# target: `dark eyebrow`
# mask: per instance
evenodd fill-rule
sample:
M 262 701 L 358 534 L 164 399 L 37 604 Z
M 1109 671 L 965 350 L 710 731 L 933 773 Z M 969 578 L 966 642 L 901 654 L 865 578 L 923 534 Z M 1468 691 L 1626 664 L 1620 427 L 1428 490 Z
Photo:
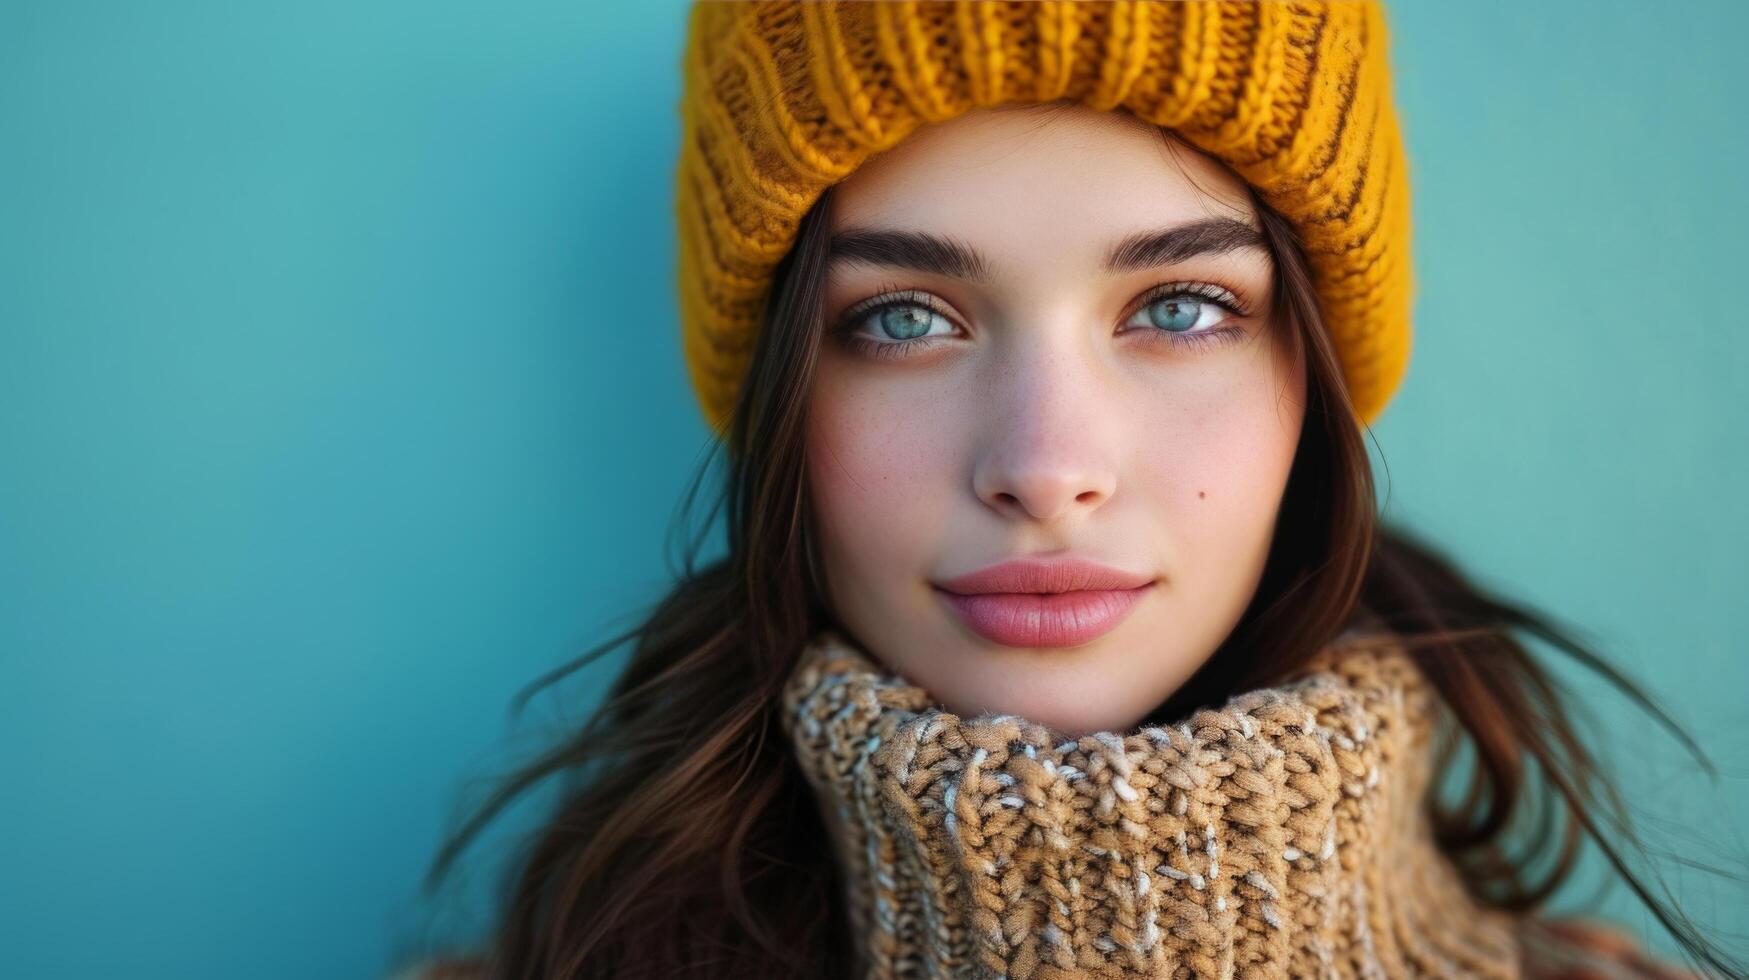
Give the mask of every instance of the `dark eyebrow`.
M 1105 268 L 1115 273 L 1177 263 L 1195 255 L 1218 254 L 1247 249 L 1267 251 L 1266 241 L 1259 227 L 1231 218 L 1211 218 L 1163 230 L 1140 233 L 1125 238 L 1112 249 L 1105 262 Z
M 913 270 L 966 280 L 985 282 L 990 278 L 989 264 L 975 249 L 954 239 L 923 232 L 854 228 L 833 235 L 828 246 L 828 261 L 839 259 Z
M 833 235 L 828 245 L 828 261 L 844 260 L 912 270 L 975 282 L 987 282 L 991 276 L 990 263 L 975 249 L 952 238 L 924 232 L 858 228 L 851 228 Z M 1103 265 L 1109 272 L 1122 272 L 1173 264 L 1200 254 L 1217 254 L 1246 249 L 1267 250 L 1266 240 L 1258 227 L 1232 218 L 1210 218 L 1162 230 L 1135 233 L 1114 244 Z

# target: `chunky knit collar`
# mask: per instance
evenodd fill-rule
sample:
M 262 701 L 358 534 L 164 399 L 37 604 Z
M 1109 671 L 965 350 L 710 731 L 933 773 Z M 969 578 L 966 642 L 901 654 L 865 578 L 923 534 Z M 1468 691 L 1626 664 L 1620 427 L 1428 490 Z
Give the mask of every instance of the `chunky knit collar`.
M 1430 744 L 1436 695 L 1401 648 L 1331 644 L 1289 682 L 1246 692 L 1171 725 L 1069 737 L 1014 715 L 955 716 L 924 690 L 885 670 L 842 634 L 827 629 L 806 647 L 784 691 L 784 727 L 824 812 L 847 891 L 863 977 L 1069 978 L 1357 976 L 1518 977 L 1524 968 L 1512 918 L 1473 902 L 1433 840 L 1421 801 L 1432 776 Z

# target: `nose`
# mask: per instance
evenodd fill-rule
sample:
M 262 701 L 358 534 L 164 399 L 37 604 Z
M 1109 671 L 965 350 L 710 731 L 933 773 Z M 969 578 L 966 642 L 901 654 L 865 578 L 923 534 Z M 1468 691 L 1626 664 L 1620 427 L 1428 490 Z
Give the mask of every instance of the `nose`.
M 986 400 L 990 415 L 972 475 L 974 493 L 988 506 L 1004 516 L 1051 522 L 1094 511 L 1115 493 L 1118 466 L 1111 425 L 1119 407 L 1112 403 L 1109 386 L 1087 362 L 1085 351 L 1057 350 L 1005 363 Z

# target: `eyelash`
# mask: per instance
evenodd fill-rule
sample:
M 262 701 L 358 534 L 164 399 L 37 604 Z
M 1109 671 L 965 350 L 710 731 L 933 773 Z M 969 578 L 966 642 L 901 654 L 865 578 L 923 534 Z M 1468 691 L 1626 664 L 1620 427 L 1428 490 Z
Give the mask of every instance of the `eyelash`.
M 896 360 L 915 350 L 934 346 L 942 337 L 923 337 L 897 341 L 872 341 L 857 335 L 856 327 L 872 315 L 887 309 L 913 307 L 950 319 L 933 301 L 929 294 L 914 290 L 902 289 L 894 285 L 883 285 L 875 297 L 855 304 L 843 313 L 831 331 L 860 352 L 878 358 Z M 1166 282 L 1150 289 L 1122 317 L 1126 321 L 1155 302 L 1178 296 L 1191 296 L 1211 302 L 1236 317 L 1248 317 L 1231 290 L 1212 283 L 1196 281 Z M 1239 326 L 1221 326 L 1193 333 L 1144 328 L 1135 328 L 1158 337 L 1149 342 L 1163 342 L 1181 350 L 1194 350 L 1237 341 L 1244 332 Z

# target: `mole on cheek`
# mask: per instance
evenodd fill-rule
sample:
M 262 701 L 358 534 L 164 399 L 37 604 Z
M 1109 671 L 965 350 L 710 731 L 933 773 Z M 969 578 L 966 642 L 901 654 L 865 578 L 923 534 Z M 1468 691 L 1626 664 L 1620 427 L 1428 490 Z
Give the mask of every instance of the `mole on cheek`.
M 1199 491 L 1198 494 L 1199 499 L 1206 498 L 1206 491 Z

